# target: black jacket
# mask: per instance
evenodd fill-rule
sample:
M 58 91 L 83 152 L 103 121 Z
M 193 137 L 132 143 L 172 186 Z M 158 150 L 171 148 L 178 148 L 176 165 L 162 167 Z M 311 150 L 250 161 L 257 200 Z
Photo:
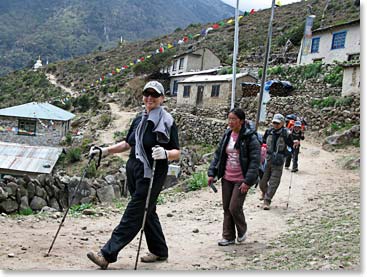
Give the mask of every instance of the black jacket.
M 255 129 L 251 129 L 250 124 L 247 124 L 242 127 L 237 141 L 235 145 L 236 148 L 239 147 L 239 151 L 240 153 L 239 158 L 242 171 L 242 175 L 244 176 L 244 182 L 250 186 L 254 185 L 258 180 L 259 169 L 260 159 L 260 143 L 257 137 Z M 223 177 L 225 172 L 226 162 L 227 158 L 226 149 L 228 143 L 231 135 L 231 129 L 227 129 L 224 134 L 219 144 L 217 149 L 214 154 L 214 157 L 209 167 L 208 172 L 208 176 L 216 177 L 219 179 Z

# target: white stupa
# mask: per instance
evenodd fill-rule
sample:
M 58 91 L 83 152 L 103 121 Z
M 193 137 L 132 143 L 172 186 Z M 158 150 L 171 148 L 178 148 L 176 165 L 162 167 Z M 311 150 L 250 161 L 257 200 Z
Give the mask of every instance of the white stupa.
M 42 67 L 42 62 L 40 58 L 40 55 L 39 58 L 36 62 L 33 67 L 34 69 L 35 72 L 37 69 Z

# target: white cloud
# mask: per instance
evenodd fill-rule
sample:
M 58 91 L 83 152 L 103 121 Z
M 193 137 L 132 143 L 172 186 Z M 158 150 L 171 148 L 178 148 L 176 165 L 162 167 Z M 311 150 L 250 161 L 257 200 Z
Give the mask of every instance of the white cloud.
M 261 9 L 266 9 L 271 7 L 272 1 L 273 0 L 259 0 L 253 1 L 243 0 L 239 0 L 239 9 L 242 11 L 249 11 L 252 9 L 258 10 Z M 221 0 L 221 1 L 234 7 L 236 7 L 237 0 Z M 281 4 L 284 5 L 296 2 L 300 2 L 302 0 L 280 0 Z

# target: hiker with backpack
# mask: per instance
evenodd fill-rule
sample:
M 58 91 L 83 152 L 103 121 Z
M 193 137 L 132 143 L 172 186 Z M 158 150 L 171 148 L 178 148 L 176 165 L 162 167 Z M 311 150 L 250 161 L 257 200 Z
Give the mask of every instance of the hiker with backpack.
M 260 160 L 260 144 L 257 137 L 256 132 L 245 119 L 245 114 L 243 110 L 239 108 L 233 108 L 228 115 L 228 128 L 225 132 L 215 152 L 208 170 L 208 185 L 212 184 L 215 177 L 221 178 L 222 190 L 222 202 L 224 213 L 222 239 L 218 241 L 218 246 L 225 246 L 235 244 L 236 234 L 238 243 L 242 242 L 246 239 L 247 225 L 243 210 L 243 206 L 247 193 L 251 186 L 257 183 Z
M 298 157 L 300 150 L 300 146 L 301 146 L 300 142 L 305 139 L 304 134 L 302 130 L 302 122 L 300 121 L 296 121 L 292 129 L 290 130 L 294 141 L 294 145 L 293 150 L 291 155 L 287 156 L 285 164 L 285 169 L 289 169 L 291 161 L 292 161 L 292 172 L 297 172 L 298 170 Z
M 260 200 L 263 200 L 263 210 L 269 210 L 272 199 L 276 192 L 280 183 L 284 164 L 287 153 L 287 147 L 293 149 L 293 139 L 291 134 L 288 129 L 284 127 L 285 121 L 284 116 L 280 114 L 275 114 L 272 120 L 272 127 L 266 130 L 263 136 L 263 143 L 267 143 L 267 152 L 265 170 L 263 176 L 260 181 L 260 186 L 261 194 Z

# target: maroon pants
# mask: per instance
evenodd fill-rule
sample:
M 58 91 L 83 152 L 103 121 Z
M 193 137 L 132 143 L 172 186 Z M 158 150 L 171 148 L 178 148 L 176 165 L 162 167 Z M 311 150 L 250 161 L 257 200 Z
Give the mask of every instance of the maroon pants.
M 236 228 L 238 237 L 242 236 L 246 233 L 247 229 L 247 225 L 243 211 L 243 207 L 244 201 L 246 197 L 246 193 L 241 193 L 239 189 L 240 183 L 231 182 L 226 180 L 222 177 L 222 199 L 224 214 L 223 226 L 223 230 L 222 237 L 228 240 L 234 240 L 236 237 Z

